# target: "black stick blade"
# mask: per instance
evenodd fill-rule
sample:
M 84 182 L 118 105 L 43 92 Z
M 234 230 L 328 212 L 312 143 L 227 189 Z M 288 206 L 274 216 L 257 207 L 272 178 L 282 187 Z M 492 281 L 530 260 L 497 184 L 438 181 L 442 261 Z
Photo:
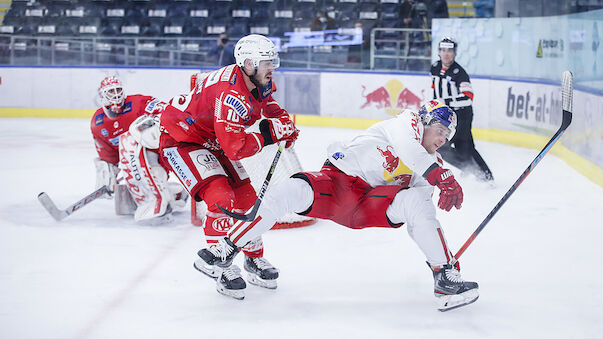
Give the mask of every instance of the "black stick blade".
M 224 208 L 217 204 L 216 205 L 222 212 L 231 217 L 238 220 L 247 221 L 251 221 L 254 219 L 254 215 L 249 214 L 249 215 L 235 213 Z

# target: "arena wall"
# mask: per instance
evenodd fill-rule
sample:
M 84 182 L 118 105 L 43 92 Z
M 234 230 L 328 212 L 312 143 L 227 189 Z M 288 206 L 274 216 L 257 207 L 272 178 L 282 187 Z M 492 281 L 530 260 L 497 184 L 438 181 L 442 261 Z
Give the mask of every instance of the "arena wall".
M 282 70 L 274 74 L 278 90 L 275 96 L 295 117 L 298 124 L 305 125 L 363 129 L 375 122 L 392 116 L 407 108 L 416 109 L 430 95 L 430 78 L 426 74 L 366 72 L 327 72 Z M 89 118 L 98 106 L 96 91 L 101 80 L 108 75 L 117 75 L 121 78 L 127 93 L 152 95 L 166 100 L 176 95 L 188 92 L 190 75 L 199 70 L 188 68 L 115 68 L 51 67 L 0 67 L 0 117 Z M 531 148 L 541 149 L 560 126 L 562 121 L 559 82 L 491 77 L 472 77 L 475 96 L 474 105 L 474 136 L 478 139 Z M 574 112 L 572 124 L 552 151 L 595 183 L 603 186 L 603 94 L 579 87 L 574 93 Z

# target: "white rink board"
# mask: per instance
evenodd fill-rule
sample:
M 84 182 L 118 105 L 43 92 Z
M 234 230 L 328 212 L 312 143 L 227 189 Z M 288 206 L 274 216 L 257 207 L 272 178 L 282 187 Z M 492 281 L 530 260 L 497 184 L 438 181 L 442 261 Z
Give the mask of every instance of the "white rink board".
M 95 95 L 100 82 L 105 76 L 115 74 L 122 79 L 127 93 L 151 95 L 166 100 L 172 97 L 189 91 L 190 76 L 198 70 L 191 69 L 30 67 L 0 67 L 0 112 L 5 108 L 60 109 L 94 109 L 99 106 Z M 429 74 L 395 74 L 358 72 L 319 72 L 320 80 L 316 80 L 316 72 L 280 71 L 275 74 L 276 79 L 284 79 L 283 75 L 290 77 L 307 77 L 307 81 L 319 82 L 319 98 L 311 98 L 317 102 L 319 115 L 329 117 L 376 119 L 386 119 L 406 108 L 416 109 L 424 101 L 431 97 L 431 81 Z M 553 82 L 531 81 L 478 77 L 472 79 L 474 94 L 474 128 L 507 130 L 550 137 L 560 125 L 561 117 L 559 85 Z M 600 136 L 603 129 L 603 96 L 574 90 L 574 115 L 572 124 L 561 140 L 564 145 L 599 167 L 603 167 L 603 140 Z M 286 98 L 295 98 L 296 88 L 288 89 L 285 85 L 274 97 L 287 109 Z M 290 114 L 299 114 L 293 110 Z

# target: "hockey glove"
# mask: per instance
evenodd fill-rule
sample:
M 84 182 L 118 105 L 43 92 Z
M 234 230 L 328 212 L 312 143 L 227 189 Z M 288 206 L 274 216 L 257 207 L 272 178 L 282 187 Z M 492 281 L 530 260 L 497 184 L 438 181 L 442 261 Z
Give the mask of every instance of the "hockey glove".
M 140 143 L 143 147 L 151 149 L 158 149 L 159 145 L 161 132 L 160 131 L 160 114 L 152 115 L 146 115 L 146 114 L 137 118 L 129 127 L 129 131 L 136 141 Z
M 432 166 L 434 167 L 431 171 L 427 173 L 426 178 L 431 185 L 436 186 L 440 189 L 440 195 L 438 203 L 439 208 L 447 211 L 451 210 L 453 206 L 460 210 L 463 199 L 463 190 L 454 177 L 451 171 L 438 166 Z
M 116 184 L 116 178 L 119 171 L 116 165 L 107 162 L 95 157 L 94 162 L 96 170 L 96 187 L 97 189 L 105 185 L 106 185 L 111 195 L 114 191 L 114 188 Z
M 269 145 L 281 141 L 287 141 L 286 148 L 291 147 L 298 136 L 299 131 L 288 117 L 282 117 L 276 118 L 265 119 L 260 122 L 259 127 L 260 132 L 264 139 L 264 145 Z

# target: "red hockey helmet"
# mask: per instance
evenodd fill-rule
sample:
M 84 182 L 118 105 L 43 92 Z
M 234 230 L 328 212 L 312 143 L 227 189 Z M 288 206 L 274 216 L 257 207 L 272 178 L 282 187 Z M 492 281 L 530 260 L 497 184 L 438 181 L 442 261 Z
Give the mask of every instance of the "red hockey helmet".
M 123 107 L 125 100 L 126 96 L 122 85 L 120 81 L 117 77 L 113 76 L 108 76 L 103 79 L 98 90 L 102 105 L 105 113 L 108 117 L 112 118 L 116 117 L 123 112 Z

